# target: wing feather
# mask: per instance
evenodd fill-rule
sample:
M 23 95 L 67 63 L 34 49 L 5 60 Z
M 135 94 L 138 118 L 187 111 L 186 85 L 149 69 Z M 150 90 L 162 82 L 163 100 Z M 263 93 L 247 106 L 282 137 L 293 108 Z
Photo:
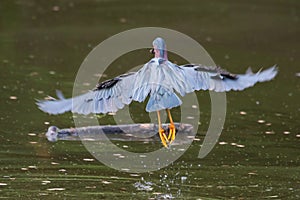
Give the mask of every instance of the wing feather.
M 86 115 L 90 113 L 102 113 L 115 112 L 120 109 L 132 102 L 132 87 L 134 83 L 134 78 L 137 73 L 130 73 L 128 74 L 124 74 L 115 78 L 108 80 L 98 84 L 93 90 L 88 92 L 84 94 L 73 98 L 65 99 L 63 95 L 60 91 L 57 91 L 58 100 L 42 100 L 37 102 L 39 109 L 50 114 L 60 114 L 68 111 L 72 111 L 74 113 L 84 114 Z
M 247 70 L 245 74 L 233 74 L 219 67 L 209 67 L 189 64 L 189 65 L 178 66 L 184 71 L 184 75 L 186 78 L 186 83 L 191 86 L 195 90 L 209 90 L 219 92 L 223 92 L 232 90 L 239 91 L 252 86 L 259 82 L 263 82 L 271 80 L 275 77 L 278 72 L 278 70 L 276 66 L 271 67 L 265 70 L 261 70 L 254 74 L 250 68 Z

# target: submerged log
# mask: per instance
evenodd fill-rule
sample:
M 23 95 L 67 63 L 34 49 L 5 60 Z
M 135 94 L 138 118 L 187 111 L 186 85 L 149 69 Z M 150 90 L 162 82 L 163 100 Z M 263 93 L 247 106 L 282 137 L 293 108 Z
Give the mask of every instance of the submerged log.
M 105 136 L 111 140 L 132 141 L 160 141 L 158 134 L 158 125 L 154 124 L 146 123 L 141 124 L 134 124 L 114 125 L 92 126 L 73 128 L 60 129 L 55 126 L 50 126 L 46 134 L 47 139 L 52 142 L 59 140 L 101 140 L 101 135 L 105 134 Z M 176 131 L 176 137 L 193 139 L 195 134 L 193 128 L 192 124 L 175 123 Z M 162 125 L 167 134 L 169 132 L 167 123 Z

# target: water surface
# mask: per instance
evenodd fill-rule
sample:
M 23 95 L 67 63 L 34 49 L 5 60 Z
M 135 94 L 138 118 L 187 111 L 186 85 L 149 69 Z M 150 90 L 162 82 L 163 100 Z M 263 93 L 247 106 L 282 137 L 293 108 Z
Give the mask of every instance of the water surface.
M 5 1 L 0 2 L 0 79 L 1 83 L 0 174 L 0 198 L 47 199 L 157 199 L 161 198 L 194 199 L 299 199 L 300 193 L 299 121 L 300 77 L 295 75 L 300 72 L 299 63 L 299 1 L 288 0 L 239 2 L 197 1 L 184 2 L 164 1 L 69 1 Z M 201 118 L 196 140 L 183 156 L 171 165 L 158 171 L 143 174 L 120 172 L 102 164 L 92 157 L 80 141 L 59 141 L 53 144 L 47 141 L 44 134 L 49 125 L 55 125 L 63 128 L 74 126 L 72 115 L 68 113 L 56 116 L 47 115 L 38 110 L 34 101 L 55 93 L 55 89 L 60 89 L 69 97 L 72 93 L 73 83 L 80 64 L 93 47 L 110 36 L 125 30 L 143 26 L 154 26 L 171 28 L 182 32 L 192 37 L 205 47 L 217 64 L 235 73 L 243 73 L 249 65 L 255 70 L 277 64 L 280 72 L 274 81 L 257 85 L 242 92 L 231 92 L 227 94 L 227 116 L 225 126 L 218 143 L 210 154 L 203 159 L 198 159 L 197 156 L 208 126 L 210 117 L 210 104 L 209 95 L 205 92 L 197 92 L 201 111 Z M 130 53 L 115 61 L 107 72 L 110 78 L 118 74 L 149 60 L 151 56 L 146 49 Z M 115 144 L 140 153 L 145 150 L 160 148 L 161 143 L 151 143 L 119 141 Z M 149 122 L 149 116 L 143 111 L 145 104 L 135 104 L 131 108 L 133 118 L 136 123 Z M 104 124 L 114 124 L 112 116 L 104 116 L 100 121 Z M 180 120 L 180 109 L 173 110 L 175 120 Z M 174 55 L 169 58 L 181 63 L 181 59 Z

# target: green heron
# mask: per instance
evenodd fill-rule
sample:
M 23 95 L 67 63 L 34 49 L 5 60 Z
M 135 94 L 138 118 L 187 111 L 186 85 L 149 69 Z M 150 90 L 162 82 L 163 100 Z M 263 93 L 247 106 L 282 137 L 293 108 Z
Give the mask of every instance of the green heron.
M 158 132 L 163 145 L 167 148 L 175 139 L 176 129 L 169 109 L 179 106 L 183 103 L 177 95 L 185 96 L 185 94 L 200 90 L 209 90 L 219 92 L 223 92 L 232 90 L 239 91 L 252 86 L 258 82 L 268 81 L 274 78 L 278 72 L 276 65 L 268 69 L 254 73 L 249 68 L 245 74 L 233 74 L 219 67 L 209 67 L 200 65 L 188 64 L 179 66 L 169 61 L 167 55 L 167 51 L 165 41 L 161 38 L 156 38 L 153 42 L 153 48 L 150 52 L 154 54 L 154 57 L 136 72 L 121 75 L 109 80 L 100 83 L 92 90 L 82 95 L 67 99 L 65 99 L 61 92 L 57 91 L 58 100 L 42 100 L 37 102 L 39 109 L 50 114 L 58 114 L 70 111 L 74 113 L 84 114 L 95 113 L 104 113 L 115 112 L 134 101 L 143 102 L 150 95 L 146 108 L 146 112 L 157 112 L 158 122 L 159 128 Z M 161 126 L 160 110 L 166 110 L 170 121 L 168 134 Z

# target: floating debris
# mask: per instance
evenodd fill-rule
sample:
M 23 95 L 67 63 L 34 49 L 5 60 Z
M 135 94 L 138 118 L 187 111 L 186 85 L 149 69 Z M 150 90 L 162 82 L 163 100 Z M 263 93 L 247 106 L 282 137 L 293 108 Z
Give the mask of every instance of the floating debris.
M 247 113 L 248 112 L 242 111 L 240 111 L 240 115 L 246 115 Z
M 52 165 L 59 165 L 59 163 L 55 162 L 51 162 Z
M 243 148 L 245 147 L 245 145 L 239 144 L 237 144 L 236 147 Z
M 36 76 L 40 74 L 37 72 L 32 72 L 28 75 L 31 76 Z
M 31 165 L 33 166 L 28 166 L 29 169 L 37 169 L 37 166 Z
M 10 96 L 9 99 L 13 100 L 17 100 L 17 97 L 15 96 Z
M 28 142 L 31 144 L 37 144 L 39 142 L 33 141 Z
M 32 54 L 31 54 L 27 56 L 29 57 L 27 58 L 33 59 L 36 57 Z
M 102 181 L 103 184 L 111 184 L 113 182 L 106 181 Z
M 84 158 L 83 161 L 89 162 L 93 162 L 95 160 L 91 158 L 92 159 L 88 158 Z
M 261 124 L 265 123 L 265 120 L 259 119 L 261 120 L 256 121 Z
M 56 12 L 60 11 L 60 7 L 58 6 L 53 6 L 52 9 L 52 11 Z
M 6 183 L 0 183 L 0 186 L 6 186 L 8 184 Z
M 275 134 L 275 132 L 273 131 L 265 131 L 265 134 Z
M 64 188 L 49 188 L 46 190 L 51 191 L 64 191 L 66 189 Z
M 49 125 L 51 123 L 49 122 L 44 122 L 45 125 Z
M 127 19 L 123 17 L 119 19 L 120 23 L 126 23 L 127 21 Z
M 209 36 L 207 36 L 206 39 L 207 42 L 211 42 L 212 40 L 213 39 Z
M 295 74 L 297 77 L 300 77 L 300 72 L 299 72 Z
M 296 137 L 299 138 L 300 138 L 300 134 L 297 134 Z
M 285 131 L 282 133 L 286 135 L 290 134 L 290 131 Z
M 96 186 L 85 186 L 86 189 L 96 189 Z
M 68 170 L 64 169 L 60 169 L 57 171 L 62 172 L 66 172 Z
M 24 167 L 20 169 L 23 171 L 28 171 L 28 168 Z
M 47 180 L 43 181 L 42 180 L 42 185 L 46 185 L 51 183 L 51 181 Z
M 222 142 L 224 141 L 218 143 L 221 145 L 225 145 L 229 143 L 225 142 Z
M 32 133 L 28 133 L 28 136 L 36 136 L 38 134 Z
M 196 105 L 192 105 L 193 110 L 194 109 L 197 109 L 199 107 Z
M 238 144 L 236 143 L 232 143 L 229 145 L 235 146 Z
M 141 175 L 139 174 L 130 174 L 130 176 L 135 177 L 139 177 Z
M 121 146 L 124 148 L 128 148 L 128 146 L 126 145 Z
M 51 75 L 55 75 L 57 73 L 54 71 L 49 71 L 50 76 Z
M 82 84 L 84 85 L 82 86 L 90 86 L 90 83 L 86 82 Z
M 267 123 L 264 125 L 269 126 L 273 125 L 271 124 L 273 123 Z
M 187 177 L 186 176 L 182 176 L 181 179 L 181 183 L 184 183 L 187 179 Z
M 249 172 L 248 175 L 257 175 L 257 173 L 255 172 Z

